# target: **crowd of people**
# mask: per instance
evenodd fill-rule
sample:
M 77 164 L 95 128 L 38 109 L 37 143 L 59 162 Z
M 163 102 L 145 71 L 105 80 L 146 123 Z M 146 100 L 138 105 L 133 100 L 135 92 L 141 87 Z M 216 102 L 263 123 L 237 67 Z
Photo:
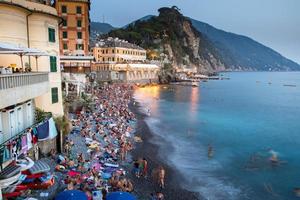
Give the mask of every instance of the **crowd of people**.
M 107 193 L 115 191 L 134 192 L 134 186 L 132 180 L 130 180 L 126 170 L 122 166 L 130 163 L 129 153 L 133 148 L 134 138 L 134 131 L 136 120 L 134 113 L 130 111 L 129 106 L 132 96 L 133 88 L 129 85 L 115 84 L 113 85 L 106 85 L 94 90 L 91 96 L 93 104 L 89 109 L 84 108 L 72 115 L 72 131 L 67 137 L 64 146 L 64 153 L 60 155 L 52 154 L 57 163 L 56 170 L 64 172 L 66 175 L 63 182 L 66 190 L 72 190 L 77 189 L 85 192 L 89 199 L 105 199 Z M 136 178 L 148 178 L 148 161 L 144 158 L 139 159 L 132 161 L 133 167 L 132 172 Z M 157 184 L 160 188 L 164 188 L 165 171 L 162 166 L 153 171 Z M 159 192 L 150 195 L 150 200 L 164 200 L 163 193 Z

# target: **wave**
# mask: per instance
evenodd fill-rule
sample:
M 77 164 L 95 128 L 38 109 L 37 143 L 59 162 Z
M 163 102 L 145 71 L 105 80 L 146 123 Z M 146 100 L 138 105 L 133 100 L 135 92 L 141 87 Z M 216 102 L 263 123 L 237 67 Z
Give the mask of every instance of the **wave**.
M 154 142 L 160 146 L 160 153 L 164 155 L 163 157 L 168 159 L 168 163 L 170 163 L 183 175 L 185 179 L 182 183 L 183 187 L 189 190 L 200 193 L 201 197 L 203 197 L 209 200 L 230 199 L 240 199 L 242 194 L 241 189 L 236 187 L 228 181 L 227 181 L 225 177 L 218 177 L 214 176 L 214 172 L 223 167 L 220 163 L 215 160 L 208 160 L 207 153 L 207 148 L 198 144 L 192 144 L 191 141 L 185 140 L 176 136 L 175 134 L 169 134 L 167 130 L 163 128 L 163 126 L 158 118 L 148 117 L 146 120 L 146 122 L 153 133 L 158 137 L 162 137 L 165 141 L 165 143 L 160 139 L 155 139 Z M 172 144 L 172 151 L 171 151 L 162 145 Z M 246 199 L 245 195 L 242 199 Z

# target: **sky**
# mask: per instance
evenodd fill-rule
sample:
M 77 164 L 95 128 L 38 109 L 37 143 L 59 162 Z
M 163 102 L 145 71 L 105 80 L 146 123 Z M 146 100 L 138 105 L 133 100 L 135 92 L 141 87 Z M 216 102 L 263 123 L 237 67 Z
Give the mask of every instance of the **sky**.
M 275 50 L 284 56 L 300 64 L 300 0 L 105 0 L 92 0 L 91 11 L 91 17 L 92 21 L 105 22 L 117 27 L 121 27 L 129 23 L 147 15 L 158 15 L 157 10 L 161 7 L 176 5 L 184 15 L 209 24 L 217 28 L 227 31 L 247 36 Z

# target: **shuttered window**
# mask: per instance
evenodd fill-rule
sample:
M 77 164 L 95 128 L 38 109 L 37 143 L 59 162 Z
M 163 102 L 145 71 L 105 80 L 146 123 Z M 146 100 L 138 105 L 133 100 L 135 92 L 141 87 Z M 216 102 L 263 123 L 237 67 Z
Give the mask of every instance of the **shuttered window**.
M 57 60 L 55 56 L 50 56 L 50 72 L 57 72 Z
M 51 28 L 48 28 L 49 42 L 55 42 L 55 29 Z
M 68 32 L 64 31 L 63 34 L 63 38 L 66 39 L 68 38 Z
M 58 89 L 56 86 L 55 88 L 51 88 L 52 103 L 53 104 L 58 102 Z
M 82 32 L 77 32 L 77 37 L 78 39 L 82 39 Z

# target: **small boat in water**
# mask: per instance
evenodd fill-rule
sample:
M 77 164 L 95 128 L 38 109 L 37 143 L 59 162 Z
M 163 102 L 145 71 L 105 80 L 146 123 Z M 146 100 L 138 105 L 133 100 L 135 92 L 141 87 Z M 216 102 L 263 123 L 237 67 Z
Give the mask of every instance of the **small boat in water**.
M 290 84 L 285 84 L 282 86 L 289 87 L 298 87 L 296 85 Z

